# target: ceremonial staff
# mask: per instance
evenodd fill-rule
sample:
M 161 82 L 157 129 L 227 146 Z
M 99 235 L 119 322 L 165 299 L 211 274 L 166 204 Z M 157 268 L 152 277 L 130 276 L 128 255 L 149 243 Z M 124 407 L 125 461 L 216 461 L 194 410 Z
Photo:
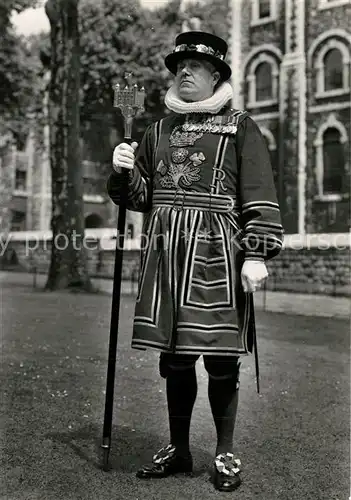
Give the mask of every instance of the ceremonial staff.
M 108 469 L 108 462 L 111 443 L 111 437 L 113 413 L 114 388 L 119 320 L 122 274 L 123 253 L 125 232 L 126 211 L 128 196 L 128 185 L 129 171 L 122 168 L 120 198 L 118 214 L 116 247 L 113 284 L 113 290 L 111 312 L 108 363 L 105 402 L 105 408 L 102 446 L 103 450 L 103 467 L 106 472 Z M 120 109 L 124 119 L 124 141 L 130 144 L 133 141 L 131 137 L 133 120 L 137 113 L 144 110 L 144 106 L 145 92 L 144 88 L 138 91 L 138 86 L 131 83 L 131 73 L 127 73 L 125 77 L 127 84 L 125 88 L 121 89 L 118 83 L 114 88 L 114 102 L 113 106 Z
M 259 395 L 260 391 L 260 375 L 259 368 L 258 353 L 257 334 L 256 329 L 255 310 L 253 292 L 252 294 L 251 292 L 250 297 L 252 316 L 252 327 L 253 341 L 253 345 L 255 362 L 256 380 L 257 392 Z

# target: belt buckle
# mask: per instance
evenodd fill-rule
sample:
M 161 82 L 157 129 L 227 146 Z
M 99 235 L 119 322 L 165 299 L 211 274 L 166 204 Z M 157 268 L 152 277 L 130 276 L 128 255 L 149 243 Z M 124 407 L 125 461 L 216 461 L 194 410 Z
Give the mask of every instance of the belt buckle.
M 181 204 L 182 205 L 178 206 L 176 205 L 178 194 L 178 190 L 177 190 L 174 196 L 172 207 L 172 209 L 178 211 L 182 211 L 184 206 L 186 193 L 184 190 L 180 191 L 182 195 Z

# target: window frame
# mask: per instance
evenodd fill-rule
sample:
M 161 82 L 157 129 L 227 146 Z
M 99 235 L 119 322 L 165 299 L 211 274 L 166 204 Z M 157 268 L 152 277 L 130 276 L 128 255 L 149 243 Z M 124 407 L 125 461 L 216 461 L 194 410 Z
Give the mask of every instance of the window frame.
M 267 61 L 263 61 L 255 67 L 255 94 L 254 98 L 255 102 L 260 102 L 272 101 L 274 93 L 273 84 L 273 77 L 274 79 L 271 63 Z M 269 72 L 269 84 L 270 82 L 269 88 L 266 84 L 265 78 L 268 77 L 268 72 L 267 75 L 261 73 L 261 81 L 260 80 L 257 74 L 260 69 L 265 68 L 265 71 Z M 269 95 L 262 98 L 259 97 L 259 94 L 264 92 L 269 89 L 268 93 Z M 264 88 L 262 87 L 262 83 L 265 83 Z M 262 76 L 264 76 L 264 79 L 262 79 Z
M 268 146 L 268 150 L 271 151 L 276 151 L 277 149 L 277 144 L 275 138 L 273 134 L 267 127 L 263 126 L 259 126 L 260 130 L 262 134 L 267 140 Z
M 104 226 L 104 220 L 102 216 L 99 213 L 95 212 L 90 212 L 84 215 L 84 225 L 85 229 L 90 230 L 102 229 Z M 87 228 L 85 225 L 86 225 L 86 221 L 88 217 L 92 217 L 90 216 L 95 216 L 102 222 L 102 226 L 101 226 L 95 227 L 97 226 Z
M 259 15 L 259 0 L 251 0 L 251 15 L 250 20 L 251 18 L 250 25 L 253 27 L 262 25 L 276 21 L 277 17 L 277 11 L 276 0 L 270 0 L 270 16 L 268 17 L 260 18 Z
M 315 98 L 335 97 L 344 95 L 350 92 L 350 57 L 349 50 L 343 42 L 335 39 L 336 38 L 330 38 L 325 42 L 318 52 L 313 66 L 316 70 L 316 87 Z M 337 89 L 325 90 L 325 68 L 324 59 L 327 53 L 333 49 L 335 49 L 340 51 L 342 59 L 342 87 Z
M 28 178 L 27 171 L 22 169 L 17 168 L 15 169 L 14 184 L 14 193 L 15 195 L 22 194 L 26 194 L 28 190 Z M 17 183 L 18 177 L 17 178 L 18 173 L 24 174 L 22 180 L 24 180 L 23 184 L 23 188 L 17 187 Z
M 319 128 L 314 142 L 315 152 L 315 169 L 317 188 L 317 195 L 315 195 L 315 200 L 322 201 L 341 201 L 344 197 L 345 193 L 324 193 L 323 187 L 324 175 L 324 142 L 323 137 L 327 129 L 334 128 L 338 130 L 340 134 L 340 144 L 344 146 L 348 141 L 348 135 L 345 126 L 335 118 L 335 115 L 331 114 L 328 118 Z
M 135 239 L 135 225 L 133 222 L 129 222 L 127 223 L 126 232 L 126 239 L 131 239 L 131 240 Z
M 24 212 L 17 210 L 12 210 L 10 225 L 10 231 L 13 232 L 22 232 L 26 230 L 27 215 L 26 212 Z M 19 213 L 23 215 L 23 218 L 18 222 L 14 224 L 13 220 L 14 216 L 15 213 Z M 20 227 L 25 226 L 22 228 Z
M 82 160 L 83 172 L 83 185 L 85 180 L 89 180 L 94 181 L 100 180 L 100 175 L 99 177 L 98 170 L 99 162 L 94 162 L 90 160 Z M 85 202 L 101 204 L 105 202 L 104 196 L 100 193 L 92 194 L 84 192 L 84 185 L 83 187 L 83 201 Z M 88 168 L 92 166 L 92 169 Z M 91 170 L 94 172 L 91 174 Z
M 28 156 L 26 152 L 16 151 L 15 154 L 14 168 L 13 183 L 13 196 L 27 196 L 29 189 L 29 177 L 28 172 L 29 168 L 29 160 Z M 24 172 L 25 176 L 25 185 L 24 189 L 18 189 L 16 186 L 16 182 L 17 172 Z
M 247 108 L 252 108 L 265 107 L 274 105 L 278 104 L 279 84 L 279 66 L 275 58 L 271 55 L 264 52 L 261 52 L 252 60 L 249 66 L 246 78 L 248 85 Z M 256 92 L 257 88 L 256 81 L 256 70 L 259 65 L 264 62 L 270 64 L 272 69 L 272 98 L 270 99 L 259 101 L 256 100 Z
M 336 7 L 345 6 L 349 4 L 349 0 L 319 0 L 318 10 L 323 10 L 332 8 Z

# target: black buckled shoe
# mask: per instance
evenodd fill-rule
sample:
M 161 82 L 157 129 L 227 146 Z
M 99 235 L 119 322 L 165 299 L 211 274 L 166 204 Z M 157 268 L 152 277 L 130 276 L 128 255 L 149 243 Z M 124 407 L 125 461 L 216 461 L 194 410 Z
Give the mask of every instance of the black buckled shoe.
M 170 444 L 158 451 L 153 457 L 152 463 L 145 465 L 139 469 L 136 475 L 139 478 L 147 479 L 150 478 L 161 478 L 180 473 L 192 473 L 193 465 L 192 457 L 182 457 L 176 455 L 176 448 Z
M 214 471 L 213 482 L 216 489 L 220 491 L 229 492 L 233 491 L 240 486 L 241 482 L 240 473 L 240 469 L 239 467 L 241 464 L 240 460 L 234 458 L 233 453 L 221 453 L 216 457 L 214 467 Z

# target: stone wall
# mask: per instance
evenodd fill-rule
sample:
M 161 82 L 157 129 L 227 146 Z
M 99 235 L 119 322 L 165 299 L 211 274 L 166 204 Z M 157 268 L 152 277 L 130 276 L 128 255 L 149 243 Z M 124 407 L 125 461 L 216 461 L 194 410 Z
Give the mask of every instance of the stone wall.
M 351 5 L 344 2 L 337 6 L 332 6 L 332 2 L 330 8 L 321 9 L 319 8 L 320 0 L 306 0 L 306 41 L 307 47 L 311 45 L 316 38 L 330 29 L 343 29 L 349 31 L 350 27 Z
M 280 255 L 267 265 L 270 274 L 270 278 L 267 282 L 267 289 L 303 293 L 351 296 L 350 265 L 350 249 L 339 250 L 335 248 L 320 250 L 315 248 L 298 250 L 290 249 L 285 249 Z
M 270 275 L 267 285 L 267 289 L 279 291 L 289 291 L 293 292 L 351 296 L 351 286 L 350 243 L 349 234 L 337 235 L 332 241 L 329 235 L 315 235 L 315 240 L 311 237 L 288 237 L 281 254 L 267 264 Z M 35 242 L 29 238 L 27 242 L 17 239 L 10 241 L 4 254 L 0 259 L 0 269 L 31 271 L 34 265 L 39 273 L 46 273 L 49 267 L 51 242 L 47 239 Z M 115 252 L 113 243 L 101 245 L 98 239 L 90 238 L 85 245 L 88 250 L 88 267 L 91 277 L 113 278 Z M 126 248 L 124 252 L 123 278 L 127 280 L 134 279 L 138 276 L 140 251 L 136 242 L 126 240 Z M 35 246 L 35 250 L 31 250 Z

